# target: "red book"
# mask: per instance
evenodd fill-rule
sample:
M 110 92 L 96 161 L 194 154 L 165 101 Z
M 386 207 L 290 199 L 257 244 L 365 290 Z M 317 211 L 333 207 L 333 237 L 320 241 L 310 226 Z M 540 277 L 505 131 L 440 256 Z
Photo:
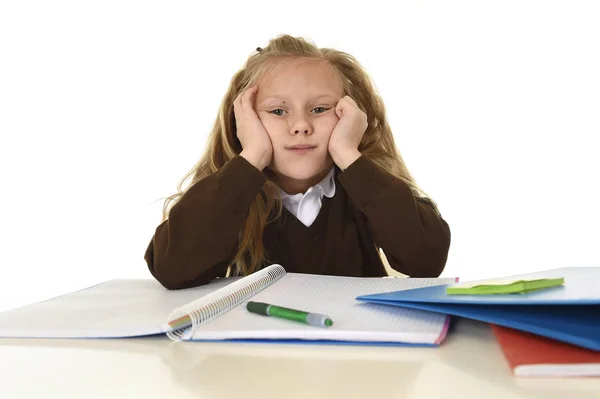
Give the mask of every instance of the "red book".
M 533 334 L 492 324 L 492 330 L 515 376 L 524 377 L 600 377 L 600 352 L 576 346 Z

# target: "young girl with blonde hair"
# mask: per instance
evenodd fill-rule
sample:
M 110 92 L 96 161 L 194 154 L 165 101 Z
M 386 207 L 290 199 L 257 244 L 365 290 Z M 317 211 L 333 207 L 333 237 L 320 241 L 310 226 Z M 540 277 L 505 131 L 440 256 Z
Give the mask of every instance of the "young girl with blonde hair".
M 450 244 L 450 229 L 434 203 L 415 183 L 396 148 L 383 103 L 368 74 L 352 55 L 337 50 L 317 47 L 306 39 L 283 35 L 271 40 L 265 48 L 257 48 L 233 78 L 220 107 L 205 154 L 179 184 L 178 193 L 166 199 L 162 219 L 144 255 L 150 272 L 167 289 L 181 289 L 205 284 L 218 277 L 249 274 L 269 264 L 279 263 L 289 272 L 351 276 L 385 276 L 386 272 L 379 251 L 383 250 L 391 268 L 413 277 L 438 277 L 445 266 Z M 189 188 L 182 190 L 183 184 L 191 177 Z

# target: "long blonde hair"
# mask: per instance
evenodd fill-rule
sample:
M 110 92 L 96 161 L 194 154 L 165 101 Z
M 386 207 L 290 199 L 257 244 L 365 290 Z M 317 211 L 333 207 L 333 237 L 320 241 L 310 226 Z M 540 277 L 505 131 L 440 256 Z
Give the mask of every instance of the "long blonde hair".
M 233 104 L 238 94 L 254 84 L 273 65 L 272 61 L 296 58 L 320 60 L 328 62 L 340 79 L 344 95 L 350 96 L 367 115 L 368 125 L 358 149 L 365 156 L 369 158 L 381 168 L 407 183 L 416 197 L 427 198 L 425 192 L 421 190 L 409 172 L 395 144 L 391 130 L 387 120 L 384 104 L 367 72 L 352 55 L 330 48 L 319 48 L 308 39 L 286 35 L 281 35 L 269 41 L 266 47 L 257 49 L 249 57 L 245 64 L 233 77 L 222 101 L 204 154 L 198 162 L 183 178 L 177 186 L 178 193 L 166 198 L 163 209 L 163 221 L 167 219 L 170 209 L 184 194 L 183 185 L 191 177 L 190 187 L 200 180 L 214 173 L 242 151 L 242 146 L 237 138 Z M 237 251 L 230 266 L 235 268 L 234 274 L 247 275 L 261 268 L 267 257 L 263 243 L 263 231 L 266 225 L 280 216 L 282 207 L 277 188 L 272 181 L 267 180 L 260 193 L 251 204 L 245 224 L 239 233 Z M 434 201 L 428 200 L 436 210 Z

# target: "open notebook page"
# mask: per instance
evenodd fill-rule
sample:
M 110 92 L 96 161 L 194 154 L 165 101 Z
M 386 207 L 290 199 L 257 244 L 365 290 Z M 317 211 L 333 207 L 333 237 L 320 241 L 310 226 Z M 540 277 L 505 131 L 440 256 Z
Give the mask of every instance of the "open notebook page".
M 219 279 L 208 285 L 181 290 L 169 291 L 164 288 L 154 279 L 118 279 L 109 281 L 78 291 L 47 300 L 0 313 L 0 337 L 43 338 L 110 338 L 131 337 L 163 333 L 167 331 L 166 322 L 171 311 L 175 308 L 190 302 L 200 297 L 225 286 L 239 278 Z
M 335 324 L 327 329 L 305 325 L 296 322 L 258 315 L 247 312 L 244 303 L 225 314 L 198 327 L 193 336 L 193 340 L 228 339 L 290 339 L 417 343 L 435 344 L 445 332 L 447 317 L 443 314 L 358 302 L 355 297 L 362 295 L 416 288 L 433 285 L 448 284 L 455 282 L 454 278 L 413 279 L 409 278 L 360 278 L 312 275 L 287 273 L 283 278 L 253 297 L 252 301 L 264 302 L 280 306 L 329 315 Z

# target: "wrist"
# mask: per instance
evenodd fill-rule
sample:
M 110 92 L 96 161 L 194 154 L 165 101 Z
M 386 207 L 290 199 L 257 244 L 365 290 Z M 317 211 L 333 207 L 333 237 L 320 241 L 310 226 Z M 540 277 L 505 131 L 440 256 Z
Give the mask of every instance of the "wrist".
M 268 165 L 268 156 L 251 151 L 243 150 L 239 155 L 246 159 L 250 163 L 254 166 L 260 171 L 263 171 Z
M 336 154 L 332 154 L 332 158 L 337 166 L 344 171 L 346 169 L 362 155 L 357 149 L 346 150 L 337 152 Z

